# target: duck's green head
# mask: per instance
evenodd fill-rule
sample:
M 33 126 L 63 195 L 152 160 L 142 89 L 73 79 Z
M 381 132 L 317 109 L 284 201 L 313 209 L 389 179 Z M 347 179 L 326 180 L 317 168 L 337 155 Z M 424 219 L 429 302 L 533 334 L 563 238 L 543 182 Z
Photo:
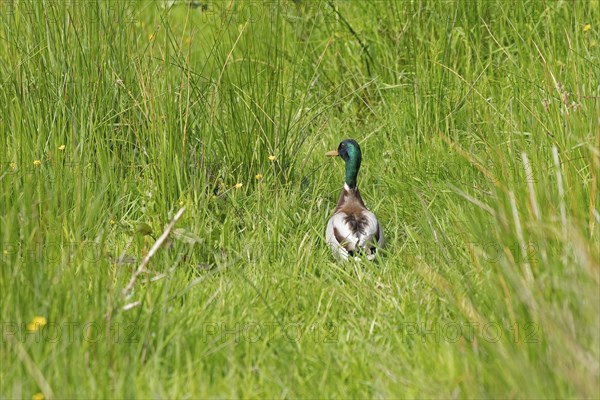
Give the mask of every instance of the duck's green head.
M 346 139 L 340 143 L 337 150 L 327 152 L 326 155 L 331 157 L 340 156 L 345 162 L 345 183 L 351 188 L 355 188 L 359 169 L 361 164 L 362 156 L 359 144 L 354 139 Z

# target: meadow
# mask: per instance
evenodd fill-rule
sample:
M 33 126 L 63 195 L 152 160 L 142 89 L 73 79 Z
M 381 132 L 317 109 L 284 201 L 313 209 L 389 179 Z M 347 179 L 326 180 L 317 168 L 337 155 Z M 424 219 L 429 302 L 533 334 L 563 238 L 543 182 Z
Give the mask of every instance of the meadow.
M 498 398 L 600 398 L 600 1 L 294 1 L 2 0 L 0 12 L 0 398 Z M 343 162 L 323 156 L 345 138 L 354 138 L 362 146 L 363 164 L 357 180 L 364 200 L 383 223 L 387 246 L 375 261 L 336 262 L 324 240 L 325 228 L 343 185 Z

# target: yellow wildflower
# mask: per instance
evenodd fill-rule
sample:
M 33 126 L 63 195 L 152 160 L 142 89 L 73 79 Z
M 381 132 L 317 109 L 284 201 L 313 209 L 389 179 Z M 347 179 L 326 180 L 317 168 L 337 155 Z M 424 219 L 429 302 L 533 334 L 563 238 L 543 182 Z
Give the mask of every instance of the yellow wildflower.
M 64 151 L 66 147 L 63 143 L 62 145 L 57 148 L 61 151 Z
M 10 165 L 10 166 L 12 170 L 16 170 L 17 168 L 17 164 L 15 162 L 11 162 Z
M 44 400 L 45 398 L 43 394 L 44 393 L 39 392 L 37 393 L 32 396 L 32 400 Z
M 591 24 L 585 24 L 583 28 L 583 32 L 586 32 L 592 29 Z
M 27 326 L 27 330 L 33 332 L 40 330 L 39 329 L 47 324 L 47 320 L 45 317 L 41 316 L 35 316 L 32 320 Z
M 115 225 L 115 223 L 116 223 L 114 219 L 112 219 L 109 221 L 111 225 Z
M 233 187 L 236 189 L 240 189 L 243 185 L 242 183 L 238 183 Z
M 40 166 L 41 164 L 41 160 L 34 160 L 33 162 L 34 166 Z
M 274 155 L 269 155 L 268 159 L 272 162 L 276 160 L 276 156 Z
M 261 180 L 263 177 L 264 176 L 260 173 L 259 173 L 255 175 L 256 180 Z

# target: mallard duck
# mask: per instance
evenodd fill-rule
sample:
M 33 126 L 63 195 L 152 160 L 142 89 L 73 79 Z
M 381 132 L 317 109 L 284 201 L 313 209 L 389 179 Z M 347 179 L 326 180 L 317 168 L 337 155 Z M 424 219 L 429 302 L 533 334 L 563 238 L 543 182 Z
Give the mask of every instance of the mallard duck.
M 357 185 L 357 177 L 361 163 L 362 156 L 359 144 L 355 140 L 347 139 L 340 143 L 337 150 L 327 152 L 326 155 L 332 157 L 339 156 L 345 161 L 345 183 L 333 215 L 328 222 L 326 230 L 326 239 L 337 258 L 347 260 L 349 256 L 354 256 L 361 252 L 366 254 L 369 260 L 373 259 L 378 248 L 383 248 L 384 244 L 383 230 L 375 215 L 367 209 L 360 195 Z

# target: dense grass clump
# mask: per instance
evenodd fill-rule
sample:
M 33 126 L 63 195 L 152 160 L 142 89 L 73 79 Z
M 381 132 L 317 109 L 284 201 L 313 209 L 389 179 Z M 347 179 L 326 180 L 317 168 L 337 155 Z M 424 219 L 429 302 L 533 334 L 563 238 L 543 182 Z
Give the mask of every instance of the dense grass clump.
M 408 1 L 83 1 L 17 0 L 0 2 L 0 310 L 0 397 L 195 397 L 444 397 L 562 397 L 596 398 L 600 396 L 600 198 L 598 184 L 600 165 L 600 2 Z M 357 180 L 365 200 L 384 225 L 388 247 L 376 262 L 336 263 L 324 241 L 324 230 L 342 185 L 342 164 L 323 156 L 349 136 L 363 148 L 363 166 Z M 168 238 L 156 252 L 152 245 L 171 228 Z M 168 225 L 182 208 L 174 227 Z

